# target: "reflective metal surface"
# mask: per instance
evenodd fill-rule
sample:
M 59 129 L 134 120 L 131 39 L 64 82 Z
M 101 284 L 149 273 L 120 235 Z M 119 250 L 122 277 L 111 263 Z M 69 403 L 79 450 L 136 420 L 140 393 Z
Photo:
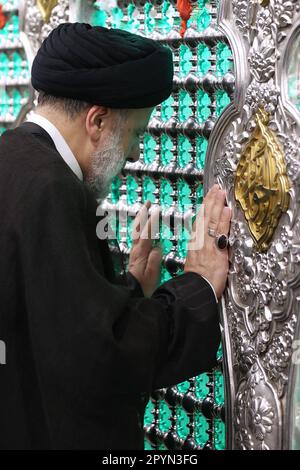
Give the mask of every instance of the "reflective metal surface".
M 226 191 L 228 204 L 232 209 L 231 240 L 230 259 L 231 263 L 228 286 L 222 302 L 222 320 L 224 328 L 223 345 L 226 360 L 225 369 L 227 400 L 227 447 L 237 449 L 290 449 L 295 435 L 293 424 L 300 418 L 291 418 L 299 408 L 295 400 L 296 366 L 292 358 L 294 342 L 299 335 L 300 245 L 299 241 L 300 229 L 299 199 L 300 181 L 299 141 L 300 137 L 299 117 L 294 104 L 289 102 L 288 81 L 292 35 L 296 37 L 299 23 L 300 2 L 289 0 L 273 0 L 261 2 L 254 0 L 231 0 L 221 2 L 219 22 L 221 28 L 229 40 L 234 56 L 236 75 L 236 86 L 234 102 L 227 109 L 215 127 L 210 139 L 204 177 L 206 191 L 214 182 L 219 182 Z M 255 220 L 265 220 L 265 205 L 248 203 L 243 210 L 235 198 L 235 188 L 238 188 L 238 199 L 242 201 L 246 196 L 242 189 L 245 181 L 240 186 L 235 186 L 236 178 L 241 178 L 240 165 L 250 165 L 249 157 L 252 162 L 253 194 L 260 190 L 256 174 L 263 170 L 263 179 L 268 178 L 273 187 L 273 195 L 281 205 L 281 210 L 266 239 L 267 243 L 261 251 L 249 222 L 249 211 L 256 209 Z M 247 154 L 258 125 L 257 117 L 260 112 L 269 116 L 269 123 L 264 125 L 276 143 L 264 162 L 254 157 L 257 148 Z M 284 182 L 278 185 L 278 171 L 269 174 L 276 147 Z

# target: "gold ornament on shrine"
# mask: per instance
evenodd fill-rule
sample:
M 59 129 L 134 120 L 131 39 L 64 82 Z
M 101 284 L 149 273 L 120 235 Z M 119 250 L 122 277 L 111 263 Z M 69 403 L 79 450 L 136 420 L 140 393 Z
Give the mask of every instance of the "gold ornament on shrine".
M 259 0 L 259 3 L 264 7 L 268 6 L 270 2 L 270 0 Z
M 58 3 L 58 0 L 37 0 L 37 5 L 39 8 L 41 12 L 43 19 L 45 23 L 49 22 L 52 12 L 54 8 Z
M 268 127 L 269 121 L 269 116 L 267 112 L 260 108 L 255 115 L 256 126 L 247 144 L 238 164 L 235 176 L 234 187 L 235 198 L 239 203 L 244 213 L 251 234 L 259 251 L 266 251 L 271 243 L 272 238 L 282 214 L 288 210 L 290 197 L 289 192 L 290 185 L 288 179 L 286 165 L 283 151 L 274 132 Z

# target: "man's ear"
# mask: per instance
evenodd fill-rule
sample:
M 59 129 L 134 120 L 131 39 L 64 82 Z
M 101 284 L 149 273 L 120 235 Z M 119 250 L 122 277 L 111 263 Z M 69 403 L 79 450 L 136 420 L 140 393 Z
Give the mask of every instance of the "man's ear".
M 101 133 L 105 128 L 107 126 L 107 122 L 110 117 L 111 112 L 109 108 L 103 106 L 93 105 L 89 110 L 86 116 L 86 131 L 90 138 L 93 145 L 97 146 L 101 137 Z

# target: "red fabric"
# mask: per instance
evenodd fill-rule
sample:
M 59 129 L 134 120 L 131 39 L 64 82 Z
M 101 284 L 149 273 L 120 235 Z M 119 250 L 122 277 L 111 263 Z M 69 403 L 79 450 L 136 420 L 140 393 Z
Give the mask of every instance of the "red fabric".
M 192 11 L 192 6 L 190 2 L 190 0 L 177 0 L 177 8 L 179 12 L 182 19 L 180 35 L 183 37 L 186 31 L 187 27 L 187 21 L 190 19 Z
M 6 16 L 5 15 L 2 9 L 3 7 L 0 3 L 0 29 L 3 29 L 6 24 L 7 20 Z

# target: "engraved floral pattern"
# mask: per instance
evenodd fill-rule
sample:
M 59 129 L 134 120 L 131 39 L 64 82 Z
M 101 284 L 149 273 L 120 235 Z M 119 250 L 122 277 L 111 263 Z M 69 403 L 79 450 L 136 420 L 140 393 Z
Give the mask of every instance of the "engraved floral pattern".
M 271 406 L 267 400 L 262 397 L 255 397 L 249 404 L 249 411 L 251 418 L 251 425 L 253 429 L 255 436 L 257 440 L 263 441 L 266 433 L 270 433 L 271 432 L 274 419 L 274 413 Z
M 233 398 L 234 412 L 234 447 L 241 449 L 277 449 L 283 446 L 282 422 L 281 410 L 287 405 L 285 400 L 291 367 L 292 345 L 297 325 L 297 313 L 299 309 L 296 298 L 300 293 L 300 206 L 300 134 L 294 120 L 283 107 L 278 70 L 278 65 L 289 29 L 300 13 L 300 0 L 272 0 L 263 7 L 259 2 L 231 0 L 235 25 L 239 30 L 241 39 L 247 46 L 250 78 L 238 116 L 229 122 L 219 138 L 221 142 L 211 164 L 214 168 L 214 180 L 219 181 L 226 190 L 233 212 L 230 234 L 230 266 L 229 287 L 225 295 L 226 317 L 231 353 L 229 367 L 234 370 Z M 232 183 L 236 167 L 255 125 L 254 115 L 260 107 L 271 115 L 269 126 L 276 134 L 283 151 L 290 183 L 290 205 L 288 211 L 283 214 L 274 234 L 268 252 L 259 252 L 252 242 L 248 227 L 234 199 Z

